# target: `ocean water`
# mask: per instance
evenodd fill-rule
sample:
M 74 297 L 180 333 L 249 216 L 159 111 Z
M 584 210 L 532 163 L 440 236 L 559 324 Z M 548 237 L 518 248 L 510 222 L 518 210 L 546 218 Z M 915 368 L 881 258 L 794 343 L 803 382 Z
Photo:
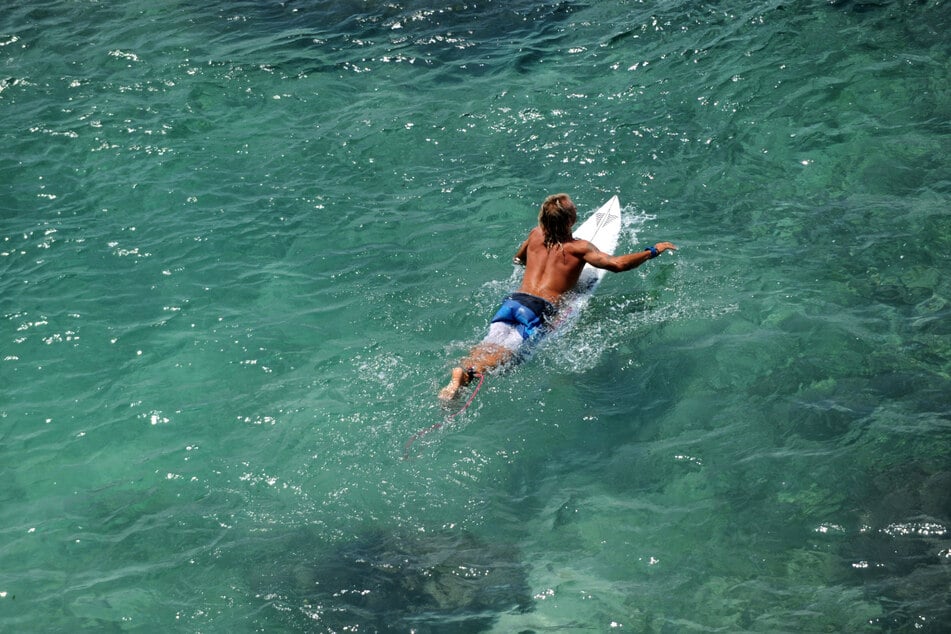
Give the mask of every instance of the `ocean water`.
M 115 2 L 48 0 L 3 4 L 0 26 L 0 630 L 7 632 L 945 632 L 951 622 L 951 14 L 942 0 L 654 2 L 398 1 Z M 547 194 L 567 190 L 585 214 L 616 193 L 626 211 L 622 251 L 669 239 L 681 248 L 629 273 L 608 276 L 578 319 L 521 365 L 488 378 L 469 409 L 403 451 L 412 434 L 448 418 L 435 396 L 457 359 L 481 336 L 501 297 L 519 282 L 510 260 Z

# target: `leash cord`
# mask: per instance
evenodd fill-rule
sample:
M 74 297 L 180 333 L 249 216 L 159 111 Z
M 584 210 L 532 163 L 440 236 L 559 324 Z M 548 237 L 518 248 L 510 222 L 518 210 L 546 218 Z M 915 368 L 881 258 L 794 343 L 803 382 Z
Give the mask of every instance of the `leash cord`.
M 421 430 L 412 435 L 404 445 L 403 460 L 408 460 L 411 447 L 415 441 L 427 434 L 443 427 L 451 422 L 469 408 L 481 388 L 485 378 L 484 373 L 473 373 L 473 376 L 479 379 L 477 384 L 464 405 L 457 411 L 447 416 L 444 422 L 437 423 L 427 428 Z

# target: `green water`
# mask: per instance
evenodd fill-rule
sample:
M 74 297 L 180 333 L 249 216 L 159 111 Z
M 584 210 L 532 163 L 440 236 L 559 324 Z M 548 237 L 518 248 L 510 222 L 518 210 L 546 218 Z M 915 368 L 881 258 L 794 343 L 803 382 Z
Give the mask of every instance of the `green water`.
M 951 214 L 950 12 L 941 1 L 815 2 L 242 2 L 198 4 L 53 0 L 4 6 L 0 19 L 0 630 L 15 632 L 187 632 L 324 631 L 943 632 L 951 621 Z M 608 277 L 570 329 L 543 344 L 528 363 L 488 379 L 469 410 L 416 443 L 412 461 L 401 457 L 412 434 L 446 419 L 435 394 L 518 278 L 509 261 L 547 193 L 569 191 L 584 214 L 618 193 L 626 214 L 622 251 L 669 239 L 681 248 L 630 273 Z

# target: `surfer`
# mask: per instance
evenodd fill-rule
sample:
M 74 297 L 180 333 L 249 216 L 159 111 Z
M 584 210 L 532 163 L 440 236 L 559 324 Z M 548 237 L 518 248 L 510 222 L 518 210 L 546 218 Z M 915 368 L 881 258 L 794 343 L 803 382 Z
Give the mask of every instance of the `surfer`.
M 572 238 L 572 227 L 578 218 L 576 208 L 568 194 L 550 195 L 541 206 L 537 226 L 533 228 L 514 256 L 514 264 L 526 266 L 520 290 L 507 297 L 491 321 L 488 333 L 452 371 L 451 381 L 439 393 L 441 400 L 450 400 L 475 377 L 512 360 L 526 341 L 541 333 L 557 312 L 559 300 L 576 285 L 586 263 L 611 272 L 629 271 L 668 250 L 677 249 L 671 242 L 660 242 L 642 251 L 615 256 L 603 252 L 590 242 Z

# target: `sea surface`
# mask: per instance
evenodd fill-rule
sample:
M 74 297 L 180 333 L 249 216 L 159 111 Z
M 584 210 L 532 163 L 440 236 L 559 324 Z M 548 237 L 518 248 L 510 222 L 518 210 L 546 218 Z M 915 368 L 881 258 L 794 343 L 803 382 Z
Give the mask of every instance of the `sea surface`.
M 951 8 L 945 0 L 687 1 L 368 0 L 219 2 L 49 0 L 1 3 L 0 42 L 0 632 L 948 632 L 951 624 Z M 442 407 L 435 395 L 519 277 L 510 261 L 546 195 L 570 192 L 583 216 L 617 193 L 625 213 L 622 252 L 667 240 L 680 246 L 632 272 L 608 276 L 583 312 L 522 364 L 489 376 L 466 411 Z

